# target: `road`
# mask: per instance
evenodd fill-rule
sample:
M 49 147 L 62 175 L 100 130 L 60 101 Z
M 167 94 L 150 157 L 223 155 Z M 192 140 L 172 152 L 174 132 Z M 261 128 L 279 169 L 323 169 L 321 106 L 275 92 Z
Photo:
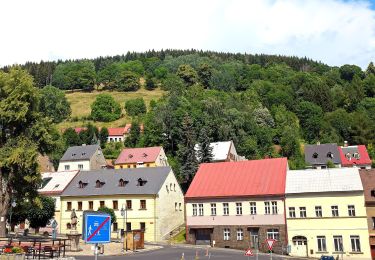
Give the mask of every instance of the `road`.
M 220 260 L 218 259 L 227 260 L 256 260 L 256 256 L 247 258 L 249 257 L 244 256 L 244 252 L 238 250 L 224 249 L 209 249 L 209 255 L 211 256 L 206 256 L 206 250 L 201 248 L 186 247 L 168 246 L 162 247 L 164 248 L 146 252 L 140 252 L 123 256 L 99 256 L 97 260 L 121 260 L 125 259 L 138 260 L 146 260 L 150 259 L 157 260 L 181 260 L 183 255 L 185 260 L 205 259 Z M 93 260 L 95 256 L 79 256 L 75 258 L 78 260 Z M 269 260 L 271 256 L 262 254 L 258 256 L 258 260 Z M 284 257 L 273 255 L 273 260 L 279 260 L 284 259 Z M 198 258 L 196 258 L 196 254 L 198 254 Z

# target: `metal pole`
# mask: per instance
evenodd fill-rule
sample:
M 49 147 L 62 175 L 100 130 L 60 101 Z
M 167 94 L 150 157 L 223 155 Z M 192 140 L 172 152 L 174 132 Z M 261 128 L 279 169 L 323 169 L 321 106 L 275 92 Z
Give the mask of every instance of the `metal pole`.
M 95 246 L 95 251 L 94 252 L 95 256 L 95 260 L 99 259 L 98 258 L 98 243 L 96 243 Z
M 125 211 L 125 215 L 126 229 L 126 234 L 125 232 L 126 236 L 125 235 L 126 242 L 126 252 L 128 250 L 127 235 L 127 206 L 126 204 Z

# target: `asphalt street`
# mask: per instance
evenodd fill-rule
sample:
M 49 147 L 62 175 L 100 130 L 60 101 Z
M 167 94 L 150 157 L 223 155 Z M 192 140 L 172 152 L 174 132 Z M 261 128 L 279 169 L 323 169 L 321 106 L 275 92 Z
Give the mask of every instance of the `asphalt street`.
M 250 257 L 244 256 L 244 252 L 238 250 L 224 249 L 209 249 L 208 256 L 206 256 L 206 249 L 201 248 L 169 246 L 164 246 L 163 248 L 155 250 L 144 252 L 140 252 L 132 254 L 120 256 L 98 256 L 98 260 L 108 260 L 106 259 L 117 260 L 129 259 L 144 260 L 148 259 L 159 260 L 180 260 L 182 259 L 187 260 L 206 259 L 210 259 L 217 260 L 215 259 L 246 260 L 257 260 L 256 256 Z M 94 260 L 94 256 L 79 256 L 75 258 L 78 260 Z M 270 260 L 270 255 L 259 254 L 258 260 Z M 272 259 L 275 260 L 288 259 L 285 257 L 273 255 Z M 184 255 L 184 258 L 181 256 Z

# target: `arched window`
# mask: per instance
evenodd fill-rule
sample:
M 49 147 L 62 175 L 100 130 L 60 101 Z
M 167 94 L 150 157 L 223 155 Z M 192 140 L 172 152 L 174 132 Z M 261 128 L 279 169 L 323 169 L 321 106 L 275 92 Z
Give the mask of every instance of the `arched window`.
M 318 153 L 315 152 L 312 156 L 315 160 L 316 159 L 318 158 Z
M 332 152 L 328 152 L 327 154 L 327 158 L 333 159 L 333 157 L 334 157 Z
M 138 181 L 138 186 L 144 186 L 147 182 L 148 181 L 141 178 L 139 178 Z
M 126 181 L 122 179 L 120 179 L 119 182 L 119 187 L 125 187 L 128 182 L 129 181 Z
M 97 188 L 101 188 L 104 184 L 104 182 L 102 182 L 99 180 L 97 180 L 96 183 L 95 187 Z

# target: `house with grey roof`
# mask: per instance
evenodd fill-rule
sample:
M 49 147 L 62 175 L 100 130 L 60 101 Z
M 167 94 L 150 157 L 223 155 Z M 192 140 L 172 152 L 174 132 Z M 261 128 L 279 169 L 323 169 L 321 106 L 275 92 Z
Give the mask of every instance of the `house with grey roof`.
M 341 159 L 339 151 L 339 149 L 336 143 L 321 144 L 319 143 L 315 145 L 305 145 L 305 161 L 311 168 L 316 169 L 322 169 L 326 168 L 331 164 L 339 168 L 341 167 Z
M 169 238 L 169 233 L 184 224 L 184 199 L 182 191 L 171 168 L 169 166 L 165 167 L 125 168 L 123 169 L 104 169 L 89 171 L 80 171 L 70 183 L 61 196 L 61 204 L 60 233 L 68 233 L 71 228 L 71 214 L 74 210 L 78 218 L 77 230 L 81 230 L 82 226 L 82 217 L 84 210 L 95 211 L 99 208 L 105 206 L 113 209 L 116 215 L 117 221 L 112 224 L 112 237 L 118 237 L 122 230 L 128 231 L 133 230 L 145 230 L 145 241 L 160 241 Z M 122 210 L 125 214 L 121 214 Z
M 101 149 L 100 145 L 87 145 L 83 144 L 82 146 L 77 146 L 69 147 L 64 154 L 59 163 L 58 171 L 65 171 L 78 170 L 85 171 L 101 169 L 106 167 L 106 161 Z

